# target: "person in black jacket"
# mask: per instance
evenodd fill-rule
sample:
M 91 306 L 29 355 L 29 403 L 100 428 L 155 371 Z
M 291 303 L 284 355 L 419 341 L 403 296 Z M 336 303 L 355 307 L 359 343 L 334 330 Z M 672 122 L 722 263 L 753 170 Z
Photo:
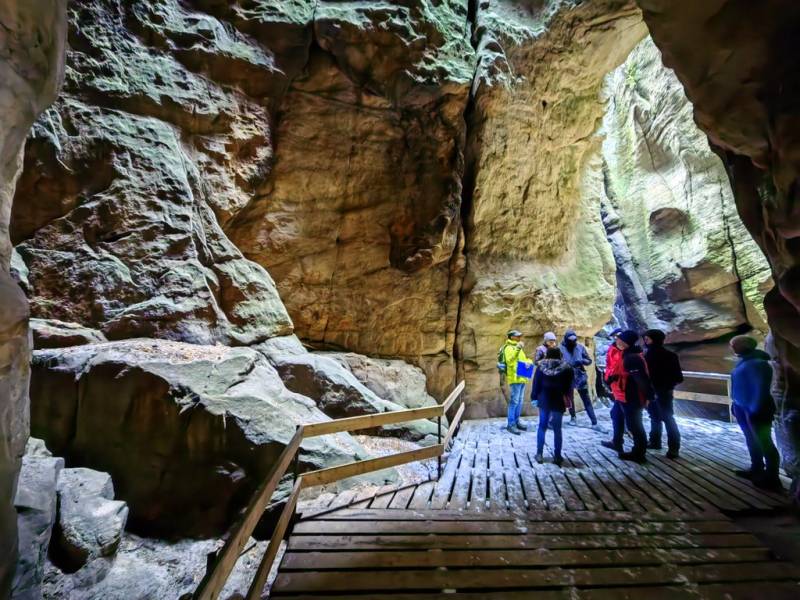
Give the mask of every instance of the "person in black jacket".
M 574 382 L 574 370 L 572 365 L 562 360 L 562 352 L 557 346 L 546 350 L 545 358 L 539 362 L 533 381 L 531 396 L 531 400 L 537 404 L 539 409 L 539 421 L 537 435 L 537 452 L 535 457 L 538 463 L 543 463 L 543 454 L 546 432 L 549 425 L 553 429 L 554 437 L 554 464 L 560 466 L 562 462 L 562 423 L 563 415 L 571 401 Z
M 666 454 L 667 458 L 675 459 L 679 457 L 680 443 L 681 438 L 679 429 L 674 416 L 673 399 L 674 388 L 684 380 L 678 356 L 664 347 L 665 333 L 657 329 L 652 329 L 645 332 L 644 339 L 646 348 L 645 356 L 652 385 L 654 389 L 655 399 L 648 406 L 651 422 L 651 427 L 648 448 L 653 449 L 661 449 L 662 433 L 662 423 L 666 428 L 668 450 Z

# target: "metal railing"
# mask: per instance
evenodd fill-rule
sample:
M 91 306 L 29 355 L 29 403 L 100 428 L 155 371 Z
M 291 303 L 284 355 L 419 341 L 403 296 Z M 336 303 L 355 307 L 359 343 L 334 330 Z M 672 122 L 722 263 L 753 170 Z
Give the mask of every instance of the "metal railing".
M 247 595 L 247 600 L 259 600 L 278 550 L 294 514 L 300 493 L 303 489 L 412 462 L 434 458 L 439 459 L 439 475 L 441 475 L 441 458 L 457 429 L 466 407 L 461 403 L 443 438 L 441 420 L 464 390 L 465 384 L 462 380 L 441 405 L 367 415 L 299 426 L 265 479 L 254 494 L 241 519 L 231 532 L 194 594 L 194 600 L 213 600 L 218 597 L 279 483 L 297 454 L 303 440 L 322 435 L 368 429 L 379 426 L 429 418 L 437 418 L 439 432 L 437 445 L 307 472 L 295 477 L 294 486 L 282 511 Z
M 674 392 L 674 398 L 682 400 L 727 405 L 730 422 L 734 422 L 732 410 L 731 385 L 731 378 L 729 374 L 705 372 L 683 371 L 684 379 L 695 379 L 708 380 L 725 381 L 727 385 L 727 391 L 726 395 L 694 392 L 676 389 Z

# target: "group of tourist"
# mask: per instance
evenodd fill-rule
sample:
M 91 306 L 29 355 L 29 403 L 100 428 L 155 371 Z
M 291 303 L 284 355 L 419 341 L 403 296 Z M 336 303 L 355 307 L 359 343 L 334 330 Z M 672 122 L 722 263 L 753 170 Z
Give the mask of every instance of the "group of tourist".
M 678 356 L 664 346 L 666 334 L 658 329 L 647 330 L 641 337 L 644 347 L 639 344 L 640 336 L 636 331 L 617 329 L 611 333 L 612 343 L 607 350 L 604 382 L 609 386 L 613 401 L 610 413 L 612 428 L 611 439 L 600 444 L 617 452 L 620 459 L 645 463 L 647 449 L 662 449 L 662 434 L 666 430 L 667 447 L 666 456 L 672 460 L 680 457 L 681 435 L 674 414 L 673 399 L 675 387 L 683 381 L 683 374 Z M 539 410 L 535 461 L 542 463 L 547 428 L 553 431 L 553 463 L 560 466 L 562 462 L 562 424 L 564 413 L 569 412 L 571 425 L 578 425 L 573 398 L 577 390 L 593 429 L 601 431 L 589 391 L 589 378 L 586 368 L 593 363 L 588 351 L 573 330 L 567 330 L 560 343 L 554 332 L 546 333 L 532 360 L 525 354 L 521 331 L 511 330 L 498 353 L 498 367 L 509 388 L 507 423 L 506 428 L 509 433 L 518 435 L 530 427 L 521 419 L 526 383 L 532 378 L 530 400 Z M 772 440 L 772 423 L 775 407 L 770 391 L 772 371 L 767 354 L 757 349 L 757 340 L 748 336 L 735 336 L 729 344 L 739 360 L 731 375 L 732 411 L 744 434 L 751 460 L 751 469 L 736 471 L 737 475 L 751 479 L 756 486 L 771 489 L 780 489 L 778 452 Z M 646 408 L 651 422 L 649 437 L 645 430 L 641 414 Z M 632 438 L 632 447 L 626 451 L 624 445 L 626 430 Z

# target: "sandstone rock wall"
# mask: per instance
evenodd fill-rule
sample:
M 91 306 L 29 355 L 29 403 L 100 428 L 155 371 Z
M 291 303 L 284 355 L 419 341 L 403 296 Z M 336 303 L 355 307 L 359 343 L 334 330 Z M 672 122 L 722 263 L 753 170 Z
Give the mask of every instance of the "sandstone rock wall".
M 31 299 L 41 346 L 145 336 L 207 345 L 254 346 L 295 333 L 312 347 L 403 359 L 423 368 L 431 395 L 441 399 L 461 374 L 467 379 L 471 417 L 503 412 L 494 366 L 496 350 L 510 326 L 524 328 L 531 346 L 544 331 L 574 328 L 586 338 L 607 322 L 616 291 L 615 262 L 600 215 L 604 201 L 631 258 L 646 255 L 650 265 L 628 264 L 641 292 L 661 306 L 656 315 L 637 305 L 643 321 L 669 321 L 684 340 L 715 336 L 757 319 L 758 310 L 736 290 L 751 281 L 761 286 L 761 273 L 744 274 L 744 249 L 729 246 L 737 237 L 729 202 L 703 195 L 702 210 L 715 215 L 713 240 L 685 234 L 680 206 L 652 204 L 643 217 L 633 207 L 657 167 L 677 174 L 667 190 L 704 181 L 709 190 L 722 180 L 707 150 L 695 164 L 670 146 L 655 158 L 638 146 L 635 176 L 618 167 L 603 169 L 602 137 L 595 135 L 604 115 L 603 79 L 647 33 L 634 0 L 414 0 L 399 2 L 149 0 L 74 0 L 70 5 L 70 48 L 65 93 L 34 128 L 16 196 L 11 232 L 16 248 L 14 272 Z M 653 99 L 630 91 L 630 122 Z M 710 301 L 726 310 L 711 324 L 697 311 Z M 309 391 L 318 405 L 327 405 L 328 386 Z M 649 238 L 625 237 L 627 229 L 647 225 Z M 667 263 L 677 253 L 683 268 Z M 322 381 L 316 369 L 309 380 Z
M 466 0 L 422 1 L 405 3 L 318 2 L 313 21 L 313 41 L 304 70 L 292 83 L 276 110 L 274 167 L 249 204 L 225 228 L 247 257 L 265 266 L 275 278 L 299 337 L 319 346 L 414 361 L 425 368 L 432 389 L 441 395 L 453 384 L 452 349 L 460 277 L 459 212 L 463 166 L 464 114 L 474 67 Z
M 58 103 L 37 122 L 26 152 L 25 169 L 17 187 L 11 233 L 22 263 L 20 278 L 31 299 L 32 316 L 78 323 L 101 330 L 110 339 L 144 336 L 206 343 L 248 344 L 291 332 L 291 323 L 267 271 L 245 259 L 219 226 L 244 204 L 270 165 L 272 132 L 264 96 L 282 90 L 292 59 L 292 46 L 283 53 L 267 50 L 240 30 L 272 24 L 270 11 L 240 14 L 238 20 L 222 21 L 174 0 L 119 2 L 112 0 L 77 0 L 69 5 L 70 39 L 65 86 Z M 287 24 L 286 44 L 290 42 L 293 25 Z
M 767 327 L 762 298 L 772 286 L 769 264 L 737 215 L 734 198 L 722 161 L 710 148 L 706 137 L 694 123 L 691 106 L 675 74 L 661 63 L 661 54 L 649 37 L 633 51 L 627 61 L 607 77 L 604 91 L 609 103 L 603 123 L 603 171 L 607 198 L 603 201 L 604 219 L 617 264 L 619 288 L 626 325 L 641 330 L 654 326 L 666 331 L 670 343 L 710 341 L 752 327 L 765 335 Z M 715 370 L 729 368 L 723 362 Z
M 720 152 L 732 182 L 738 211 L 746 227 L 768 258 L 777 284 L 765 299 L 765 308 L 782 364 L 781 381 L 785 392 L 780 399 L 779 412 L 781 424 L 778 435 L 785 462 L 797 481 L 800 477 L 800 300 L 800 251 L 796 242 L 800 233 L 800 136 L 800 74 L 794 49 L 800 24 L 800 6 L 788 0 L 772 0 L 756 3 L 746 3 L 729 0 L 701 3 L 684 0 L 638 0 L 653 38 L 663 55 L 665 64 L 674 69 L 694 107 L 695 120 Z
M 475 99 L 469 122 L 467 185 L 471 186 L 465 199 L 467 265 L 457 332 L 457 355 L 467 379 L 472 416 L 502 414 L 505 403 L 498 389 L 494 358 L 506 331 L 513 326 L 525 331 L 529 347 L 535 347 L 544 332 L 573 328 L 582 336 L 592 336 L 608 319 L 615 292 L 614 263 L 598 213 L 603 192 L 599 166 L 600 139 L 595 134 L 605 107 L 599 96 L 604 75 L 620 63 L 646 32 L 633 2 L 609 1 L 584 3 L 576 8 L 568 2 L 515 3 L 509 2 L 479 3 L 475 34 L 483 54 L 474 85 Z
M 66 2 L 62 0 L 8 0 L 0 4 L 0 146 L 0 597 L 7 597 L 14 568 L 17 544 L 16 518 L 12 503 L 14 498 L 20 463 L 28 433 L 28 377 L 29 341 L 27 300 L 10 276 L 11 243 L 9 237 L 9 225 L 15 186 L 22 164 L 22 151 L 30 128 L 36 116 L 54 100 L 61 79 L 66 28 L 64 15 Z

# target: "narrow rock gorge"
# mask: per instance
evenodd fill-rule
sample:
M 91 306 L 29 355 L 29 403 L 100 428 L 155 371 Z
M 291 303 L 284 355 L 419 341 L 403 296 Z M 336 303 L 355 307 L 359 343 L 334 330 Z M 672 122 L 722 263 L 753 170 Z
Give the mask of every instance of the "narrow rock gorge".
M 768 262 L 740 220 L 723 162 L 712 150 L 705 136 L 692 120 L 692 107 L 674 73 L 663 65 L 657 48 L 649 37 L 636 47 L 626 61 L 606 78 L 603 93 L 608 103 L 601 130 L 603 136 L 602 167 L 604 186 L 601 211 L 615 259 L 618 297 L 615 306 L 615 323 L 641 331 L 654 326 L 666 331 L 668 343 L 678 344 L 685 368 L 696 371 L 727 372 L 734 366 L 726 342 L 733 334 L 751 330 L 763 337 L 768 330 L 763 298 L 773 285 Z
M 800 9 L 778 0 L 753 8 L 732 0 L 705 3 L 651 0 L 412 0 L 393 2 L 313 0 L 69 0 L 0 3 L 0 107 L 0 391 L 9 401 L 0 410 L 0 562 L 12 565 L 15 485 L 29 429 L 53 454 L 29 459 L 42 498 L 21 497 L 39 515 L 30 538 L 57 545 L 61 514 L 48 503 L 73 474 L 105 482 L 95 501 L 113 504 L 127 532 L 104 549 L 70 549 L 61 565 L 26 557 L 25 586 L 49 569 L 49 597 L 97 582 L 94 593 L 130 585 L 122 565 L 151 576 L 155 589 L 176 591 L 175 579 L 198 576 L 153 564 L 179 550 L 154 543 L 148 565 L 132 554 L 133 540 L 203 538 L 185 543 L 207 552 L 227 526 L 301 423 L 435 404 L 463 377 L 469 417 L 499 416 L 506 410 L 494 367 L 497 349 L 511 326 L 524 330 L 532 346 L 545 331 L 573 328 L 588 345 L 609 322 L 662 327 L 693 369 L 727 369 L 726 340 L 738 332 L 772 333 L 781 363 L 780 438 L 789 471 L 799 477 L 800 300 L 797 260 L 798 72 L 789 44 L 800 23 Z M 348 434 L 303 442 L 299 468 L 312 469 L 362 458 L 369 452 Z M 437 439 L 433 421 L 367 432 L 425 446 Z M 0 570 L 0 595 L 11 583 L 11 570 Z

